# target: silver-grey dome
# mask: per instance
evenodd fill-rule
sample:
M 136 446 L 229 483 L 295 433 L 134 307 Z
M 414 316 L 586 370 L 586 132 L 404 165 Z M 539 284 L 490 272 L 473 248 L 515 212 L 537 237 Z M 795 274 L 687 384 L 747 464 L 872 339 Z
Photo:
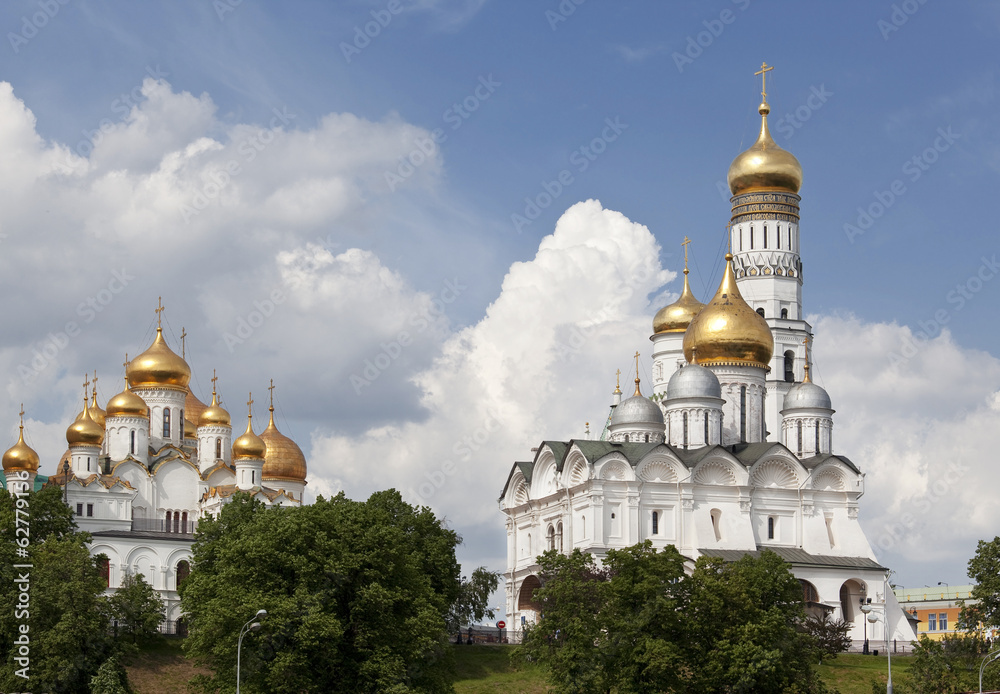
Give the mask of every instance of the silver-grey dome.
M 709 369 L 696 364 L 689 364 L 678 370 L 669 379 L 667 387 L 667 401 L 683 398 L 698 397 L 706 397 L 721 398 L 721 385 L 715 374 Z
M 784 399 L 783 411 L 795 409 L 811 408 L 832 409 L 832 401 L 826 390 L 812 382 L 803 382 L 795 385 L 789 390 Z
M 635 395 L 625 400 L 616 406 L 610 420 L 609 426 L 624 425 L 633 425 L 637 424 L 665 426 L 663 415 L 659 406 L 641 395 Z

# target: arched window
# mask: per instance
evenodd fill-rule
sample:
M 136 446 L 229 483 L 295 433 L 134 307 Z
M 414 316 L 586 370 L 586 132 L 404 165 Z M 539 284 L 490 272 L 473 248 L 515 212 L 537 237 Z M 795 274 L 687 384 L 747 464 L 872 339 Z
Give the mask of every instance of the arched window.
M 215 459 L 222 459 L 222 441 L 221 437 L 217 437 L 215 443 Z
M 162 429 L 163 433 L 162 435 L 165 439 L 170 437 L 171 426 L 170 409 L 166 407 L 163 410 L 163 427 Z
M 184 511 L 182 514 L 181 523 L 181 533 L 188 533 L 188 512 Z
M 814 432 L 815 436 L 815 447 L 814 451 L 817 456 L 820 452 L 820 429 L 818 421 L 815 426 Z
M 177 533 L 180 531 L 180 513 L 176 511 L 173 514 L 173 527 L 172 532 Z
M 746 386 L 741 386 L 740 393 L 740 441 L 745 443 L 746 439 Z
M 629 435 L 627 434 L 625 434 L 624 439 L 625 442 L 629 442 Z
M 772 516 L 768 517 L 767 528 L 768 539 L 772 540 L 775 539 L 775 518 Z
M 550 524 L 547 531 L 547 549 L 551 550 L 555 549 L 555 531 L 554 527 Z
M 786 382 L 793 383 L 795 379 L 794 376 L 794 364 L 795 356 L 793 351 L 789 350 L 784 353 L 784 379 Z
M 709 445 L 709 416 L 707 411 L 704 418 L 704 442 L 706 446 Z
M 756 311 L 763 319 L 765 316 L 765 312 L 763 307 L 759 307 Z
M 781 314 L 780 314 L 782 319 L 788 319 L 788 310 L 787 308 L 783 308 L 782 310 L 781 308 Z
M 659 515 L 657 511 L 653 511 L 652 516 L 652 534 L 657 536 L 658 532 L 659 520 Z
M 184 415 L 184 410 L 181 408 L 179 418 L 179 437 L 183 443 L 185 434 L 184 431 L 184 424 L 185 420 Z
M 765 224 L 763 228 L 763 248 L 767 250 L 768 244 L 767 224 Z
M 563 525 L 561 521 L 557 525 L 556 535 L 557 541 L 557 548 L 559 552 L 563 552 Z
M 780 225 L 776 225 L 776 233 L 777 247 L 780 251 L 781 247 L 780 240 L 781 236 L 780 231 Z
M 752 224 L 750 227 L 750 245 L 751 251 L 754 247 L 754 232 Z
M 97 563 L 101 576 L 104 581 L 106 586 L 110 588 L 110 559 L 106 556 L 100 556 L 97 561 Z
M 721 510 L 717 509 L 712 509 L 710 513 L 715 538 L 716 542 L 721 541 Z
M 645 434 L 645 437 L 644 442 L 648 443 L 649 441 L 649 434 Z
M 190 565 L 188 561 L 182 560 L 177 564 L 176 571 L 176 587 L 179 587 L 182 583 L 190 574 Z
M 797 443 L 798 455 L 801 456 L 803 452 L 803 424 L 800 419 L 797 423 Z
M 682 444 L 684 448 L 688 447 L 689 438 L 688 423 L 688 414 L 686 411 L 683 415 L 683 440 Z
M 136 453 L 136 431 L 131 429 L 130 434 L 130 454 L 135 455 Z

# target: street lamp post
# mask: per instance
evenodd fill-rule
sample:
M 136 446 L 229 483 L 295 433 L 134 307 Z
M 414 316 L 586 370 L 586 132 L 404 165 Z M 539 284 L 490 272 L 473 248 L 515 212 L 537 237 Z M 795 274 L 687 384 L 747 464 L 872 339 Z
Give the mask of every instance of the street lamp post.
M 991 662 L 1000 657 L 1000 648 L 988 654 L 983 660 L 979 672 L 979 692 L 982 694 L 983 688 L 982 680 L 984 668 Z
M 860 609 L 866 616 L 871 609 L 870 605 L 872 599 L 868 598 L 866 603 L 866 597 L 859 597 Z M 867 620 L 863 622 L 864 624 L 864 641 L 862 654 L 867 655 L 869 654 L 869 643 L 867 633 Z M 866 605 L 868 606 L 866 611 Z
M 236 692 L 239 694 L 240 690 L 240 671 L 241 649 L 242 638 L 251 631 L 256 632 L 261 628 L 260 620 L 267 618 L 267 611 L 261 608 L 241 629 L 238 640 L 237 671 Z
M 889 638 L 888 633 L 889 629 L 885 607 L 883 607 L 881 614 L 873 611 L 873 607 L 869 602 L 862 605 L 861 609 L 867 616 L 867 621 L 872 623 L 873 625 L 881 619 L 885 627 L 885 642 L 888 665 L 888 671 L 887 694 L 893 694 L 893 688 L 891 670 L 891 652 L 889 648 Z

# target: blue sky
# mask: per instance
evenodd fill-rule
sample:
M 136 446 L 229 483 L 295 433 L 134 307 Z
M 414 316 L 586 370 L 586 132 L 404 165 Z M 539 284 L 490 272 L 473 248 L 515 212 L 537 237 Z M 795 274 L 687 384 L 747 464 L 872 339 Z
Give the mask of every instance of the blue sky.
M 462 399 L 503 409 L 528 400 L 548 416 L 525 428 L 512 415 L 481 456 L 490 507 L 514 458 L 543 438 L 580 436 L 579 420 L 605 416 L 610 376 L 638 348 L 648 357 L 648 320 L 677 285 L 681 239 L 692 237 L 692 288 L 704 301 L 717 285 L 730 205 L 722 189 L 730 161 L 756 138 L 760 62 L 774 66 L 767 83 L 772 134 L 804 167 L 801 235 L 806 312 L 817 317 L 817 372 L 835 399 L 846 454 L 871 473 L 861 513 L 873 543 L 907 506 L 929 498 L 945 512 L 993 502 L 965 495 L 996 480 L 985 467 L 939 496 L 932 492 L 936 469 L 963 427 L 992 427 L 990 396 L 999 389 L 996 308 L 1000 285 L 987 279 L 997 247 L 993 205 L 1000 162 L 1000 122 L 996 117 L 999 8 L 991 2 L 876 2 L 802 3 L 743 0 L 698 3 L 448 0 L 349 2 L 183 2 L 134 4 L 53 0 L 5 3 L 0 10 L 0 75 L 35 120 L 2 139 L 29 152 L 9 157 L 0 223 L 8 317 L 0 342 L 11 401 L 0 410 L 9 424 L 21 398 L 36 423 L 35 446 L 53 457 L 76 402 L 80 372 L 96 368 L 109 375 L 102 398 L 113 396 L 123 354 L 148 345 L 156 296 L 163 295 L 172 336 L 187 328 L 198 395 L 209 394 L 208 372 L 216 366 L 234 404 L 274 374 L 285 427 L 309 453 L 317 491 L 362 494 L 393 481 L 416 487 L 454 447 L 445 410 Z M 542 262 L 539 247 L 568 208 L 589 198 L 647 228 L 660 246 L 654 277 L 578 360 L 536 364 L 534 388 L 499 380 L 447 385 L 435 376 L 466 344 L 483 343 L 514 265 Z M 964 528 L 908 528 L 909 543 L 893 544 L 881 558 L 898 568 L 900 583 L 961 582 L 976 537 L 993 536 L 998 518 L 989 515 Z M 118 264 L 137 276 L 36 379 L 17 378 L 17 368 L 103 286 Z M 467 536 L 466 560 L 503 566 L 501 515 L 469 513 L 458 484 L 427 499 Z M 222 196 L 191 222 L 179 211 L 215 170 L 198 157 L 207 141 L 242 167 Z M 276 287 L 291 297 L 286 311 L 233 350 L 224 336 Z M 387 457 L 413 437 L 441 441 L 402 456 L 397 471 L 382 478 L 343 471 L 345 451 Z M 409 325 L 416 343 L 359 393 L 350 381 Z M 75 157 L 87 171 L 63 183 L 19 187 L 47 158 Z M 893 371 L 888 359 L 921 329 L 931 332 L 932 346 Z M 174 151 L 199 168 L 162 184 L 163 161 Z M 254 162 L 240 146 L 262 129 L 279 134 Z M 823 328 L 850 333 L 846 346 L 823 362 Z M 555 186 L 562 190 L 526 225 L 511 220 Z M 851 238 L 844 224 L 858 225 L 859 209 L 877 212 L 870 226 Z M 558 391 L 575 393 L 577 404 L 538 405 Z M 898 410 L 900 419 L 879 424 L 875 401 Z M 956 536 L 951 555 L 916 556 Z M 989 438 L 967 455 L 981 461 L 994 455 Z M 421 162 L 410 175 L 389 183 L 405 160 Z M 865 372 L 877 395 L 847 384 Z M 162 79 L 158 102 L 142 86 L 150 77 Z M 600 289 L 602 264 L 580 265 Z M 101 143 L 92 134 L 104 122 L 116 133 Z M 581 150 L 611 132 L 592 160 Z M 502 363 L 508 334 L 490 347 Z M 431 154 L 413 155 L 438 130 Z M 555 310 L 541 325 L 563 330 Z M 553 298 L 543 292 L 521 311 Z

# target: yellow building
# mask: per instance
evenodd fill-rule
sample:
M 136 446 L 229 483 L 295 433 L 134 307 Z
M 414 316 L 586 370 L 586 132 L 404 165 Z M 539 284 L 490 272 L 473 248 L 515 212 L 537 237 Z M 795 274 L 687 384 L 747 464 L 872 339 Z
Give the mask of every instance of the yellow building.
M 976 602 L 971 597 L 972 585 L 949 586 L 940 585 L 933 587 L 926 586 L 915 588 L 896 588 L 894 592 L 902 608 L 919 619 L 918 636 L 925 636 L 936 641 L 948 634 L 953 634 L 963 631 L 960 621 L 960 613 L 963 604 Z

